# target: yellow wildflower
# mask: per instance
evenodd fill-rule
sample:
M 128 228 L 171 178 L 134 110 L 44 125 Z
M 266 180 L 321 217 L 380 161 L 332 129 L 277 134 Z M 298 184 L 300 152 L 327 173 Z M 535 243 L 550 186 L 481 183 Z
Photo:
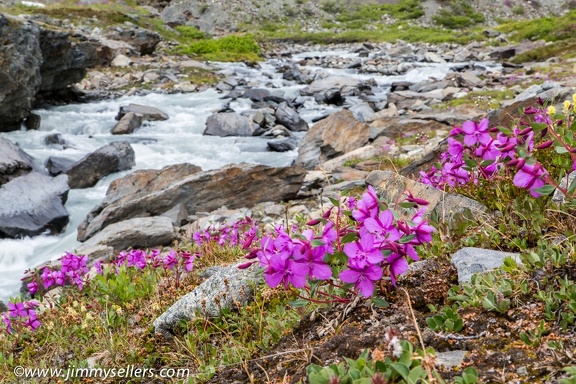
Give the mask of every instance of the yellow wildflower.
M 556 112 L 556 108 L 553 106 L 549 106 L 547 109 L 547 114 L 551 116 L 555 114 Z
M 571 102 L 569 100 L 565 100 L 563 104 L 563 113 L 568 113 L 570 108 Z

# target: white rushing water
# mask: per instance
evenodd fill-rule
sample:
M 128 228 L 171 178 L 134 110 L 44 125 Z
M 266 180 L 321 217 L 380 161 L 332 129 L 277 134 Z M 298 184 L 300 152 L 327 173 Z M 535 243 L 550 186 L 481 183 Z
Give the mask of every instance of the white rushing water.
M 267 151 L 266 140 L 259 138 L 226 138 L 203 136 L 206 120 L 213 112 L 222 108 L 226 103 L 214 89 L 198 93 L 169 95 L 161 94 L 151 94 L 144 96 L 134 96 L 85 104 L 74 104 L 33 111 L 42 117 L 41 129 L 37 131 L 20 131 L 3 134 L 8 139 L 19 144 L 23 150 L 32 155 L 40 166 L 51 156 L 79 159 L 104 145 L 116 140 L 128 140 L 133 146 L 136 156 L 136 166 L 130 171 L 111 175 L 102 180 L 93 188 L 70 191 L 66 207 L 70 213 L 70 222 L 64 234 L 56 236 L 43 236 L 14 240 L 10 239 L 0 240 L 0 300 L 6 301 L 10 295 L 17 294 L 24 270 L 57 258 L 67 251 L 71 251 L 79 244 L 76 240 L 76 228 L 91 209 L 102 200 L 111 181 L 137 169 L 158 169 L 167 165 L 187 162 L 200 166 L 203 170 L 213 169 L 232 163 L 248 162 L 277 166 L 289 165 L 298 156 L 296 151 L 281 153 Z M 282 80 L 282 75 L 275 72 L 275 60 L 261 64 L 261 69 L 249 68 L 242 64 L 222 64 L 222 74 L 246 79 L 250 85 L 284 91 L 286 97 L 295 97 L 303 86 Z M 114 118 L 120 106 L 135 103 L 157 107 L 171 116 L 168 121 L 149 122 L 132 134 L 123 136 L 110 135 L 110 131 L 116 122 Z M 450 64 L 427 64 L 412 70 L 402 76 L 391 76 L 358 75 L 352 70 L 327 69 L 312 67 L 310 71 L 358 77 L 362 79 L 374 78 L 382 88 L 382 93 L 392 81 L 403 80 L 417 82 L 432 78 L 441 79 L 450 71 Z M 313 118 L 338 108 L 332 106 L 318 106 L 310 97 L 301 116 L 310 122 Z M 44 138 L 50 133 L 61 133 L 69 147 L 65 148 L 55 145 L 45 145 Z M 238 101 L 229 105 L 238 112 L 250 108 L 250 102 Z M 331 52 L 336 56 L 345 54 Z

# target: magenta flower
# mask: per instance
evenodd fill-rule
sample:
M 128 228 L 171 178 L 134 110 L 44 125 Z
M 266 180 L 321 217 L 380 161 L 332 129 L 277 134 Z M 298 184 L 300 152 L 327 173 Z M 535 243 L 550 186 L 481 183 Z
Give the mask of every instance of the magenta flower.
M 361 268 L 368 264 L 376 264 L 384 260 L 384 258 L 380 250 L 375 247 L 374 242 L 374 235 L 368 233 L 363 236 L 359 240 L 352 243 L 349 243 L 344 246 L 344 252 L 354 264 Z
M 39 287 L 35 279 L 26 285 L 29 291 L 32 295 L 38 291 Z
M 354 219 L 363 224 L 366 218 L 372 217 L 376 217 L 378 213 L 378 207 L 379 201 L 376 193 L 372 186 L 368 186 L 367 191 L 363 194 L 361 199 L 357 203 L 356 210 L 352 211 L 352 215 Z
M 323 258 L 326 253 L 324 246 L 313 248 L 307 243 L 296 248 L 294 252 L 294 263 L 292 267 L 294 271 L 297 275 L 311 276 L 319 280 L 327 280 L 331 278 L 332 274 L 331 268 L 327 264 L 323 262 Z
M 195 254 L 192 254 L 188 251 L 183 251 L 181 254 L 182 259 L 184 259 L 184 267 L 187 272 L 189 272 L 193 270 L 194 261 L 196 256 Z
M 530 190 L 530 194 L 536 198 L 542 195 L 535 191 L 537 189 L 544 186 L 545 182 L 541 178 L 548 172 L 539 164 L 531 165 L 525 164 L 516 174 L 513 180 L 513 184 L 518 187 L 528 189 Z
M 377 218 L 367 218 L 364 223 L 366 230 L 376 236 L 377 243 L 379 247 L 386 241 L 396 241 L 401 237 L 397 229 L 393 225 L 394 216 L 390 210 L 385 210 L 380 213 Z
M 138 269 L 142 269 L 146 267 L 146 254 L 144 251 L 140 250 L 136 250 L 132 249 L 129 253 L 126 260 L 127 260 L 127 266 L 129 267 L 134 266 L 138 268 Z
M 483 160 L 495 160 L 501 153 L 499 149 L 495 146 L 498 142 L 493 139 L 491 139 L 486 142 L 481 144 L 475 151 L 475 155 L 479 157 L 483 158 Z
M 12 323 L 8 316 L 4 313 L 3 316 L 3 321 L 6 325 L 7 332 L 11 334 L 12 332 Z
M 173 270 L 178 264 L 178 256 L 176 252 L 172 249 L 163 259 L 163 262 L 166 268 Z
M 349 264 L 350 269 L 342 271 L 339 275 L 340 280 L 347 283 L 354 284 L 355 289 L 359 290 L 364 297 L 369 297 L 373 294 L 374 288 L 374 283 L 382 278 L 383 272 L 381 268 L 375 265 L 367 264 L 361 267 L 354 263 Z
M 34 331 L 41 325 L 40 321 L 37 320 L 36 313 L 33 311 L 32 311 L 28 320 L 23 324 L 29 327 Z
M 478 143 L 484 143 L 488 142 L 491 138 L 488 132 L 488 126 L 489 122 L 487 118 L 483 118 L 478 125 L 472 121 L 467 121 L 462 124 L 462 130 L 465 134 L 464 139 L 464 143 L 469 146 L 472 146 Z
M 102 260 L 98 260 L 94 265 L 95 271 L 96 269 L 97 274 L 102 275 L 103 273 L 102 264 Z
M 10 317 L 16 318 L 17 317 L 23 317 L 28 316 L 28 313 L 24 303 L 23 302 L 19 302 L 15 303 L 9 302 L 8 305 L 9 313 Z
M 464 147 L 462 143 L 450 137 L 447 139 L 448 145 L 447 152 L 449 153 L 454 161 L 461 161 L 464 150 Z
M 298 268 L 294 268 L 294 262 L 290 259 L 285 259 L 276 255 L 271 258 L 269 266 L 265 273 L 265 281 L 272 289 L 282 283 L 284 284 L 286 290 L 291 283 L 295 288 L 302 288 L 306 283 L 306 275 L 301 272 Z
M 406 259 L 401 255 L 396 253 L 392 253 L 391 255 L 387 257 L 385 261 L 389 266 L 390 274 L 390 278 L 393 285 L 396 286 L 396 276 L 400 275 L 404 273 L 408 270 L 408 263 Z

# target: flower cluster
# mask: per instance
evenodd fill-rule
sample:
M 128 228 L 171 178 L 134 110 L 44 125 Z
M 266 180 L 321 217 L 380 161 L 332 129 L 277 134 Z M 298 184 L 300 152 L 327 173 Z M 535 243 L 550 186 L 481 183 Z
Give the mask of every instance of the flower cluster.
M 536 159 L 535 151 L 553 147 L 558 154 L 569 154 L 571 161 L 571 169 L 565 169 L 561 177 L 568 176 L 576 170 L 576 145 L 574 141 L 574 135 L 576 116 L 576 93 L 572 101 L 567 100 L 563 103 L 562 114 L 558 114 L 554 106 L 544 107 L 544 101 L 539 99 L 537 108 L 530 106 L 524 109 L 524 115 L 531 118 L 530 122 L 520 120 L 511 129 L 502 127 L 488 128 L 488 119 L 483 119 L 477 124 L 470 120 L 453 129 L 447 141 L 448 145 L 447 151 L 440 156 L 440 162 L 427 172 L 421 171 L 421 181 L 440 189 L 478 182 L 479 178 L 490 179 L 501 173 L 511 174 L 511 170 L 517 169 L 512 181 L 515 186 L 529 190 L 533 198 L 550 193 L 557 188 L 565 195 L 573 199 L 576 188 L 576 182 L 569 186 L 553 179 L 547 169 Z
M 227 245 L 232 247 L 253 241 L 257 234 L 258 228 L 257 223 L 248 217 L 236 221 L 230 225 L 226 224 L 220 225 L 217 224 L 209 226 L 207 229 L 195 232 L 193 235 L 194 242 L 199 246 L 212 242 L 216 243 L 221 246 Z
M 68 252 L 57 260 L 61 263 L 59 267 L 44 267 L 40 276 L 40 282 L 43 288 L 49 288 L 53 286 L 63 286 L 67 284 L 76 285 L 81 291 L 85 283 L 86 275 L 90 269 L 87 266 L 87 256 L 81 256 Z M 32 295 L 39 290 L 40 286 L 37 279 L 34 275 L 32 279 L 27 285 L 29 291 Z M 25 280 L 29 280 L 28 275 L 22 279 Z
M 8 302 L 8 314 L 4 313 L 3 316 L 3 321 L 6 325 L 7 332 L 12 333 L 14 324 L 21 324 L 24 326 L 29 328 L 34 331 L 41 325 L 40 321 L 37 318 L 36 309 L 39 304 L 35 301 L 27 301 L 23 302 Z
M 188 272 L 192 271 L 195 258 L 199 255 L 190 253 L 189 251 L 181 251 L 177 252 L 172 248 L 166 255 L 162 256 L 160 249 L 152 249 L 149 253 L 138 249 L 133 249 L 128 252 L 124 251 L 120 252 L 115 262 L 116 266 L 126 265 L 128 267 L 143 269 L 147 266 L 155 268 L 161 267 L 167 270 L 176 271 L 180 271 L 182 270 Z M 98 273 L 102 275 L 102 265 L 100 261 L 94 265 Z
M 328 210 L 321 219 L 309 222 L 316 230 L 310 229 L 290 234 L 281 226 L 276 227 L 274 232 L 268 234 L 260 239 L 259 247 L 252 250 L 246 258 L 253 259 L 257 258 L 263 268 L 266 282 L 271 288 L 283 284 L 286 289 L 290 285 L 296 288 L 306 287 L 307 282 L 315 280 L 333 284 L 336 275 L 343 283 L 352 284 L 365 298 L 373 295 L 375 285 L 380 284 L 384 276 L 388 276 L 395 286 L 397 276 L 407 271 L 408 267 L 407 257 L 413 260 L 419 260 L 414 246 L 431 241 L 433 229 L 423 218 L 424 211 L 420 210 L 408 220 L 397 219 L 394 211 L 390 209 L 383 209 L 374 189 L 370 185 L 360 200 L 348 199 L 348 206 L 351 210 L 351 225 L 341 226 L 345 216 L 337 204 L 336 220 L 330 220 L 332 209 Z M 409 194 L 406 203 L 409 208 L 427 204 L 425 200 L 418 199 Z M 334 263 L 330 263 L 331 256 L 342 255 L 347 264 L 344 270 Z M 255 261 L 251 261 L 241 267 L 247 267 Z

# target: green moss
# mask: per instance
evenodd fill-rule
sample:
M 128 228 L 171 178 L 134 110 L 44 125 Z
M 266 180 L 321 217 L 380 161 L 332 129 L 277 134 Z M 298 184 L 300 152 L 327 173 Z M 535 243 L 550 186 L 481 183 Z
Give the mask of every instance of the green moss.
M 571 39 L 554 42 L 553 44 L 542 46 L 515 56 L 511 61 L 514 63 L 519 63 L 544 61 L 552 57 L 565 57 L 567 58 L 576 56 L 576 39 Z
M 458 29 L 467 28 L 473 25 L 481 23 L 485 21 L 485 19 L 483 15 L 474 11 L 474 9 L 469 2 L 460 0 L 452 0 L 448 8 L 441 9 L 433 19 L 436 23 L 447 28 L 454 29 Z
M 573 38 L 576 34 L 576 11 L 569 11 L 566 15 L 559 17 L 548 17 L 531 20 L 524 20 L 504 23 L 497 28 L 501 32 L 510 34 L 510 39 L 514 41 L 520 41 L 524 39 L 533 40 L 543 39 L 547 41 L 558 41 Z
M 462 105 L 476 105 L 484 109 L 496 109 L 500 107 L 502 101 L 514 98 L 514 91 L 507 89 L 503 90 L 498 90 L 476 91 L 469 92 L 465 97 L 455 99 L 435 105 L 434 108 L 440 109 L 451 108 Z
M 175 48 L 175 52 L 182 54 L 199 56 L 200 58 L 212 61 L 260 61 L 260 57 L 261 51 L 253 35 L 248 34 L 246 35 L 231 35 L 217 39 L 208 39 L 195 41 L 185 45 L 180 45 Z

